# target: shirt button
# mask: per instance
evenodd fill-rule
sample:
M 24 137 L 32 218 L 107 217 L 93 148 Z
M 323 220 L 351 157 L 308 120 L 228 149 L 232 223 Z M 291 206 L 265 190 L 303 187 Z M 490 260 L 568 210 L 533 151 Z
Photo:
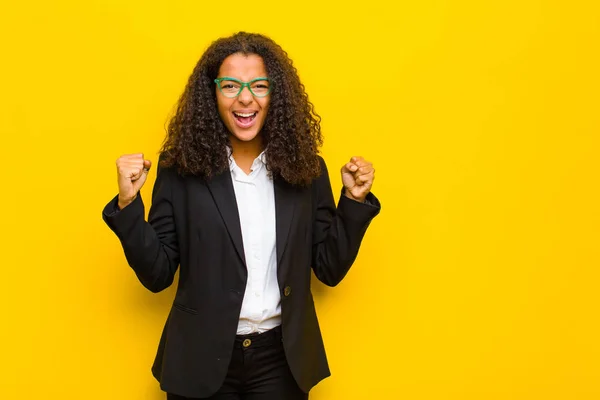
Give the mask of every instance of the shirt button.
M 255 296 L 258 297 L 260 297 L 260 293 L 256 292 L 255 291 Z

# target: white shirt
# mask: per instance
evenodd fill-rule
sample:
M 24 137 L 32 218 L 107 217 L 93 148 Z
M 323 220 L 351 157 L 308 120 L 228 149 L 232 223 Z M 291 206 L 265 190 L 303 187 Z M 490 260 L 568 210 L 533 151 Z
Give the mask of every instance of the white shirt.
M 249 175 L 240 169 L 230 154 L 230 169 L 240 220 L 241 230 L 248 277 L 238 325 L 237 334 L 247 334 L 257 332 L 264 332 L 281 324 L 281 298 L 277 278 L 275 201 L 273 181 L 268 175 L 264 151 L 254 161 Z

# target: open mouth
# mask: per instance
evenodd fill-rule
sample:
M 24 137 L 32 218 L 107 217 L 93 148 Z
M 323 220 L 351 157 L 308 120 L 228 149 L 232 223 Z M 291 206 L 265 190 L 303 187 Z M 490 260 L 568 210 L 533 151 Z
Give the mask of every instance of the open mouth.
M 237 122 L 242 126 L 250 126 L 256 117 L 258 112 L 244 113 L 237 112 L 233 112 L 233 114 Z

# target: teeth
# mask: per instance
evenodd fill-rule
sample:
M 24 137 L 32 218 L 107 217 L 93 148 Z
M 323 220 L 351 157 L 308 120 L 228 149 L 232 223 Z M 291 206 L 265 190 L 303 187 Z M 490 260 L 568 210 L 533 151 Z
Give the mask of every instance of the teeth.
M 241 117 L 250 117 L 256 114 L 255 112 L 253 113 L 242 113 L 234 112 L 235 115 Z

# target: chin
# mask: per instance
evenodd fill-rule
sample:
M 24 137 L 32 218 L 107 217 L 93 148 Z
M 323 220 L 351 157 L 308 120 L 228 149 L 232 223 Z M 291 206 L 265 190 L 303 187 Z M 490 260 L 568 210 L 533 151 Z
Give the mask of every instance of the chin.
M 232 135 L 233 138 L 241 142 L 250 142 L 256 139 L 258 139 L 259 135 L 259 132 L 234 132 Z

